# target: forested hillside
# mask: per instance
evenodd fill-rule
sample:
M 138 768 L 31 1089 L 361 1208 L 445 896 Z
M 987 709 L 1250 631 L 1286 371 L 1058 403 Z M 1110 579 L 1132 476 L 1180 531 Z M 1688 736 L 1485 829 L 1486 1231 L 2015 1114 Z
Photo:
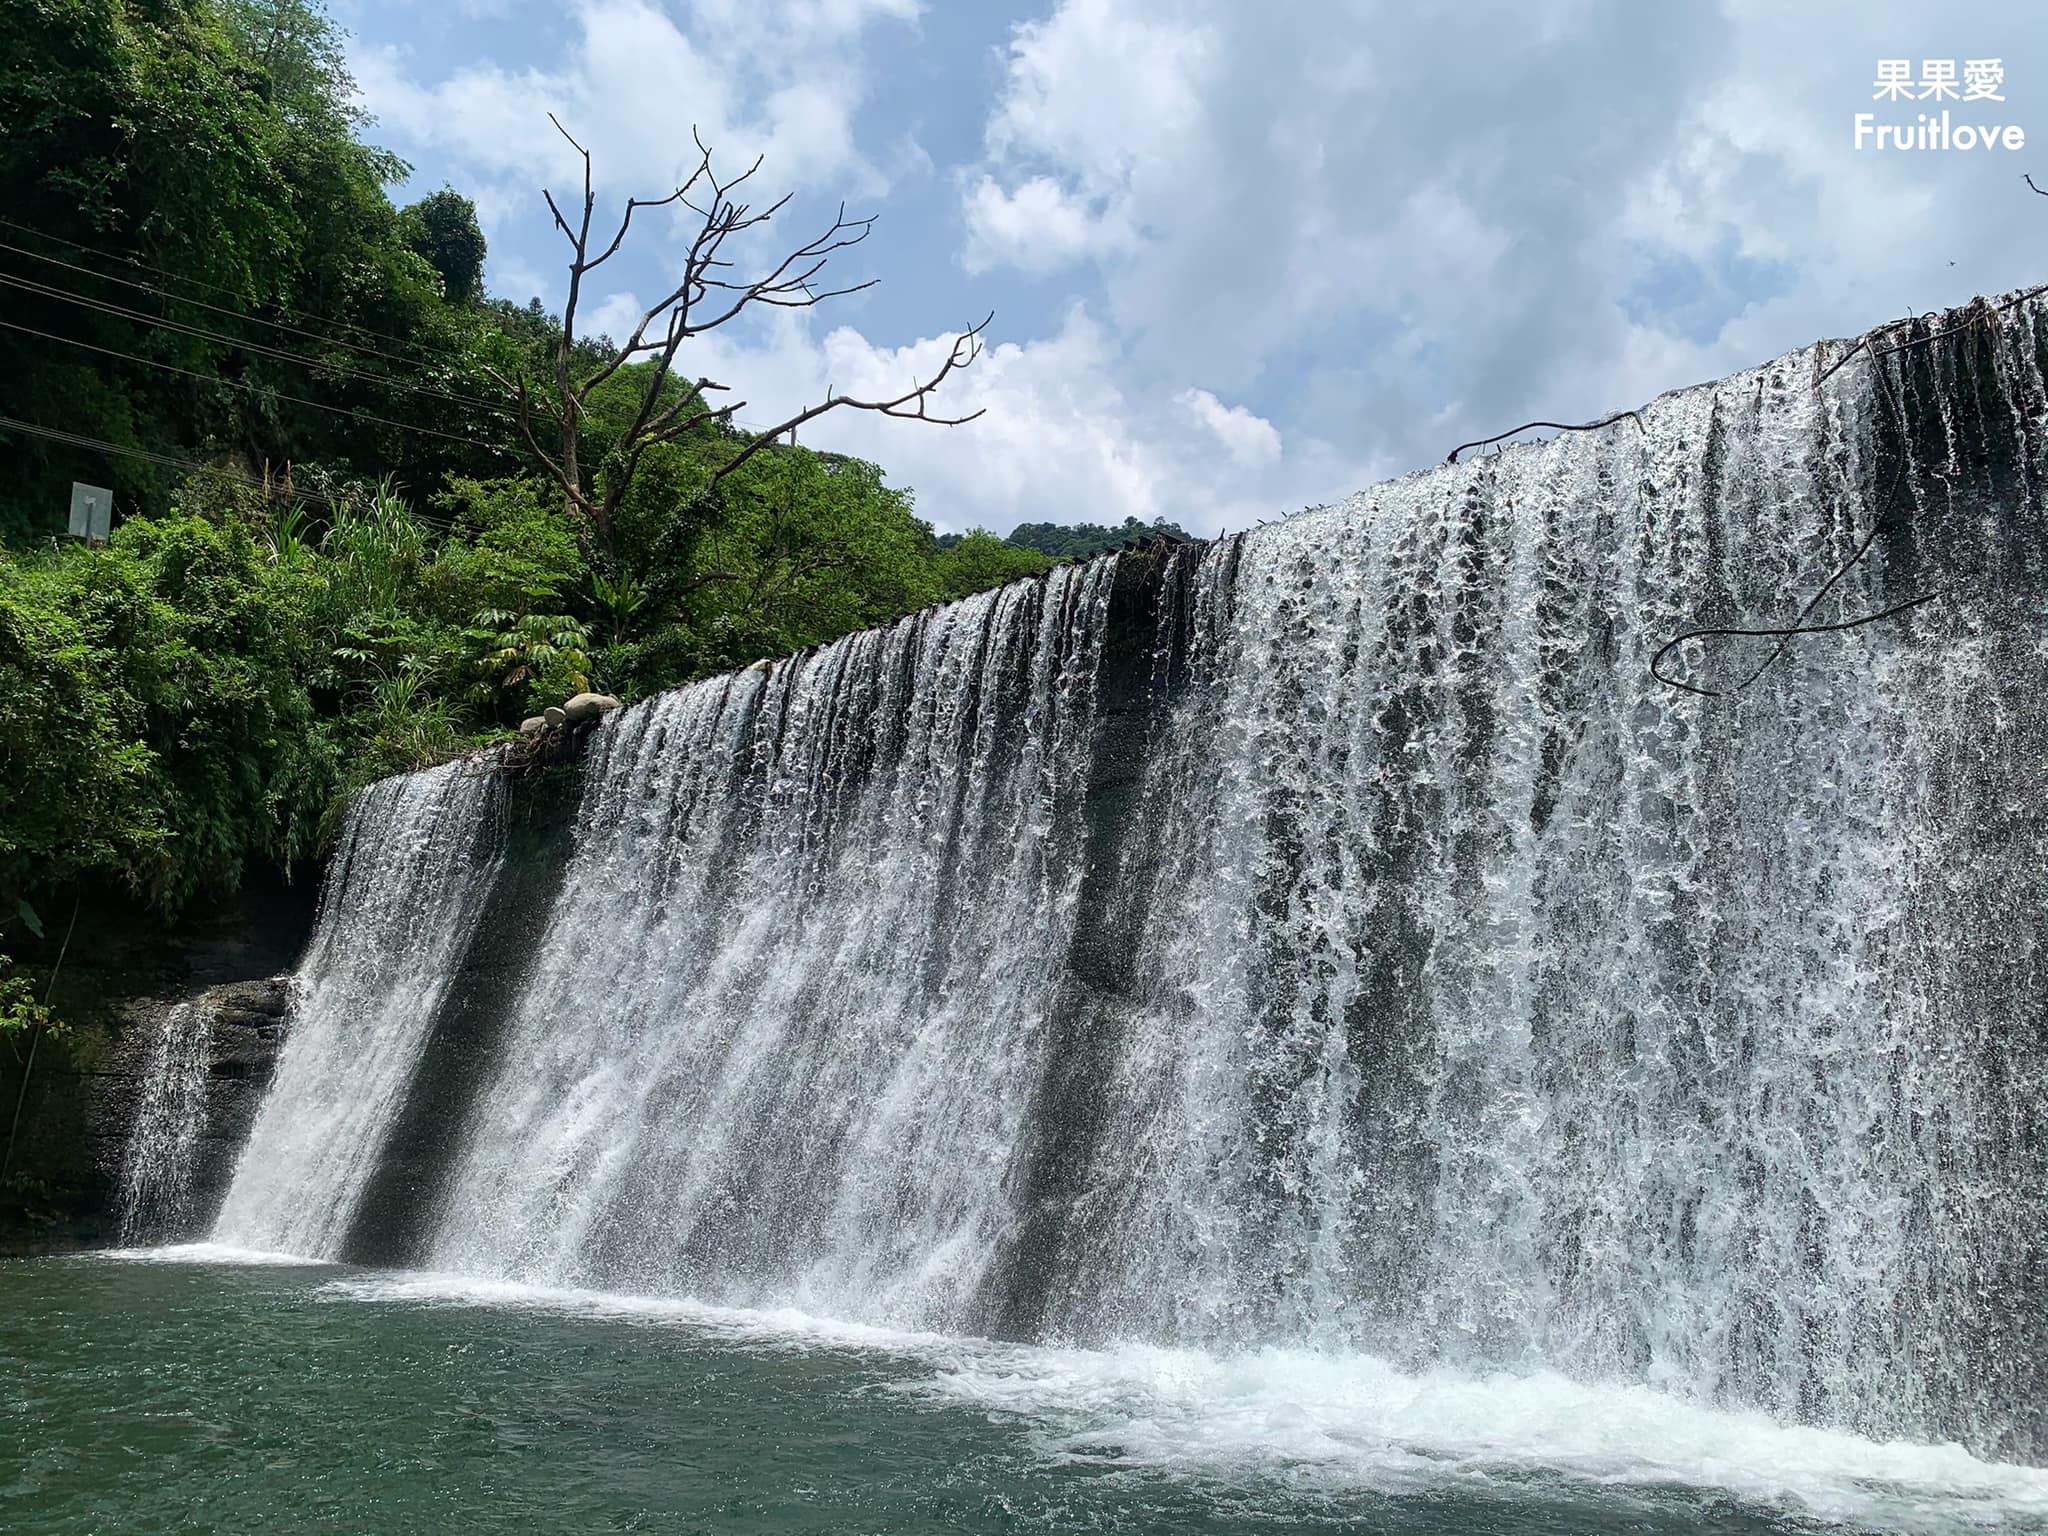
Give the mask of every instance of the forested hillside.
M 484 241 L 471 204 L 453 188 L 398 207 L 388 193 L 408 176 L 359 111 L 335 26 L 310 0 L 25 0 L 0 20 L 0 688 L 0 914 L 86 882 L 120 883 L 168 914 L 264 865 L 284 870 L 316 854 L 345 792 L 381 774 L 454 756 L 585 687 L 628 697 L 834 636 L 1047 567 L 1052 553 L 978 533 L 942 540 L 875 465 L 778 441 L 723 474 L 751 440 L 716 412 L 650 444 L 632 436 L 645 402 L 673 405 L 687 388 L 606 338 L 576 337 L 560 359 L 568 375 L 595 383 L 573 429 L 586 489 L 618 503 L 600 527 L 584 519 L 517 423 L 506 380 L 551 370 L 563 322 L 540 305 L 484 292 Z M 112 488 L 116 526 L 106 548 L 61 539 L 73 481 Z
M 1171 520 L 1157 519 L 1149 524 L 1128 516 L 1121 525 L 1029 523 L 1014 528 L 1008 537 L 1008 543 L 1060 559 L 1081 559 L 1133 543 L 1154 541 L 1187 542 L 1193 536 Z

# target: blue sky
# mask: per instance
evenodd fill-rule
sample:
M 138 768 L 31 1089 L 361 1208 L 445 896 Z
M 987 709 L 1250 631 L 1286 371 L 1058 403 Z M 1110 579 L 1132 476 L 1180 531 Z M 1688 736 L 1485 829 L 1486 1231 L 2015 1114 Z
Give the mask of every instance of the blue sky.
M 693 124 L 728 166 L 765 155 L 758 185 L 795 201 L 756 247 L 772 261 L 846 203 L 880 222 L 837 269 L 872 291 L 703 339 L 687 368 L 734 384 L 750 421 L 772 421 L 832 388 L 870 393 L 902 385 L 944 351 L 947 333 L 995 310 L 991 350 L 950 395 L 977 423 L 947 430 L 842 413 L 815 424 L 807 440 L 877 460 L 942 528 L 1165 516 L 1203 533 L 1240 527 L 1440 460 L 1451 445 L 1537 417 L 1584 420 L 1830 335 L 2048 278 L 2048 200 L 2028 194 L 2021 172 L 2048 186 L 2048 31 L 2026 3 L 1646 4 L 1637 0 L 1381 5 L 1355 0 L 562 0 L 334 1 L 378 139 L 417 167 L 411 195 L 448 183 L 477 199 L 490 242 L 493 291 L 560 304 L 563 254 L 538 189 L 571 185 L 575 165 L 545 119 L 552 109 L 596 154 L 601 201 L 666 192 L 690 160 Z M 2004 102 L 1945 103 L 1957 122 L 2021 124 L 2037 150 L 1900 154 L 1852 145 L 1855 112 L 1911 123 L 1915 109 L 1872 101 L 1878 59 L 2001 59 Z M 623 336 L 635 301 L 657 297 L 681 225 L 650 224 L 605 273 L 591 315 Z

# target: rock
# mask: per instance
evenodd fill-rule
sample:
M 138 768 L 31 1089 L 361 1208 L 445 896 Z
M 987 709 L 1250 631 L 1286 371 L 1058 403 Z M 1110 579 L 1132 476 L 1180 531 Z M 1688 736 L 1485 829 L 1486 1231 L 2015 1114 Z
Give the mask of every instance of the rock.
M 548 706 L 543 713 L 543 721 L 546 726 L 559 726 L 566 723 L 567 717 L 564 711 L 560 707 Z
M 577 723 L 598 718 L 604 714 L 621 707 L 620 700 L 611 696 L 584 691 L 572 697 L 562 706 L 562 711 L 568 722 Z
M 524 719 L 521 723 L 519 729 L 520 734 L 528 736 L 536 734 L 546 726 L 547 722 L 544 716 L 537 715 Z
M 207 997 L 217 1022 L 261 1030 L 282 1024 L 289 1014 L 291 1001 L 291 986 L 289 977 L 282 976 L 217 986 L 208 992 Z
M 261 977 L 255 981 L 231 981 L 209 991 L 215 1014 L 255 1014 L 260 1018 L 285 1018 L 291 1011 L 291 976 Z
M 774 662 L 767 658 L 760 658 L 743 670 L 747 672 L 759 672 L 765 677 L 773 677 Z

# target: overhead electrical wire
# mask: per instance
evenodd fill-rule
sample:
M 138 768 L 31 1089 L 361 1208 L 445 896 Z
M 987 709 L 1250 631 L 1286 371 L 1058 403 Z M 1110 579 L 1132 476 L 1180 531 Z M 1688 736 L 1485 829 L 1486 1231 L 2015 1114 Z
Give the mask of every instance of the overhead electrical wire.
M 79 252 L 232 298 L 246 305 L 259 303 L 234 288 L 153 265 L 131 255 L 107 251 L 1 216 L 0 225 Z M 279 305 L 279 312 L 306 321 L 317 321 L 404 347 L 419 347 L 417 339 L 399 337 L 352 322 L 321 316 Z M 117 281 L 112 275 L 81 267 L 77 269 Z M 199 303 L 182 295 L 168 295 L 182 302 Z M 421 359 L 410 359 L 416 366 Z M 38 259 L 55 260 L 46 256 Z
M 506 403 L 423 385 L 262 342 L 239 338 L 163 315 L 154 315 L 52 284 L 0 273 L 0 284 L 150 327 L 250 352 L 255 355 L 514 419 L 517 413 Z M 442 359 L 402 356 L 213 303 L 2 241 L 0 250 L 126 287 L 172 303 L 189 305 L 236 320 L 249 321 L 357 356 L 372 356 L 404 366 L 421 367 Z M 468 438 L 213 375 L 2 320 L 0 324 L 21 333 L 230 387 L 268 394 L 276 399 L 493 453 L 507 452 Z M 154 266 L 135 257 L 105 251 L 0 215 L 0 226 L 113 262 L 251 303 L 235 289 Z M 313 316 L 279 305 L 280 311 L 409 347 L 418 344 L 349 322 Z M 770 429 L 735 420 L 733 424 L 757 433 Z
M 235 380 L 182 367 L 178 365 L 52 333 L 0 318 L 0 327 L 46 340 L 172 372 L 204 382 L 264 395 L 292 404 L 329 412 L 352 419 L 453 442 L 488 453 L 503 453 L 507 451 L 436 429 L 402 422 L 370 413 L 295 396 L 254 383 Z
M 0 241 L 0 249 L 145 292 L 178 303 L 189 304 L 238 319 L 247 320 L 343 350 L 416 367 L 448 361 L 443 355 L 408 357 L 335 338 L 253 314 L 208 303 L 154 286 Z M 230 287 L 178 274 L 119 253 L 107 252 L 0 216 L 0 225 L 86 253 L 241 300 L 245 304 L 256 302 Z M 419 343 L 371 328 L 279 305 L 279 312 L 372 336 L 402 347 L 418 347 Z M 516 418 L 516 411 L 504 402 L 469 395 L 407 385 L 417 392 Z M 734 419 L 733 424 L 758 435 L 775 430 L 763 424 Z M 398 382 L 375 374 L 367 376 L 385 384 Z M 315 360 L 312 366 L 332 366 Z
M 0 283 L 68 301 L 142 324 L 159 326 L 182 334 L 231 346 L 240 347 L 277 360 L 291 361 L 305 367 L 338 373 L 353 379 L 400 388 L 416 394 L 516 419 L 517 412 L 509 405 L 466 394 L 460 394 L 333 363 L 259 342 L 248 342 L 200 327 L 131 309 L 62 288 L 0 273 Z M 174 302 L 193 304 L 236 318 L 254 320 L 261 324 L 276 324 L 259 317 L 244 315 L 147 285 L 108 278 Z M 774 429 L 735 419 L 733 424 L 758 435 Z M 369 349 L 360 350 L 412 366 L 421 366 L 416 362 Z M 20 252 L 20 248 L 0 241 L 0 250 Z M 295 331 L 316 341 L 326 340 L 313 333 Z M 93 276 L 107 276 L 82 268 L 73 268 Z M 346 351 L 355 350 L 346 344 L 334 343 Z
M 0 242 L 0 250 L 75 272 L 102 281 L 113 283 L 177 303 L 188 305 L 239 320 L 252 322 L 324 345 L 333 346 L 359 356 L 372 356 L 409 367 L 422 367 L 437 360 L 430 357 L 409 357 L 356 343 L 345 343 L 328 336 L 253 314 L 169 291 L 156 285 L 100 271 L 6 242 Z M 502 407 L 477 397 L 461 396 L 494 410 Z
M 372 384 L 401 389 L 414 394 L 472 408 L 482 408 L 509 415 L 509 407 L 492 404 L 334 362 L 314 358 L 263 343 L 227 335 L 164 316 L 157 316 L 46 284 L 0 272 L 0 285 L 16 288 L 153 327 L 244 350 L 276 360 Z

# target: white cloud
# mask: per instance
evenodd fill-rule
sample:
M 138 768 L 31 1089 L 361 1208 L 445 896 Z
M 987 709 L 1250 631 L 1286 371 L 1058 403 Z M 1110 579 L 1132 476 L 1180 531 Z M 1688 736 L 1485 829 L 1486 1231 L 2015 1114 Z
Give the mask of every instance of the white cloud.
M 1327 445 L 1306 440 L 1285 449 L 1276 428 L 1241 407 L 1224 407 L 1209 391 L 1134 391 L 1123 385 L 1115 337 L 1078 306 L 1046 338 L 992 345 L 973 367 L 949 381 L 933 410 L 951 416 L 985 409 L 982 417 L 959 427 L 934 427 L 845 410 L 825 416 L 806 429 L 806 442 L 882 463 L 894 482 L 915 488 L 921 514 L 945 529 L 982 525 L 1004 534 L 1018 522 L 1167 518 L 1210 534 L 1313 501 L 1332 499 L 1382 467 L 1347 461 Z M 936 369 L 951 340 L 931 337 L 897 348 L 876 345 L 850 326 L 814 336 L 807 312 L 782 315 L 766 335 L 746 341 L 718 334 L 702 338 L 687 369 L 746 384 L 742 421 L 765 425 L 821 397 L 826 389 L 867 398 L 895 395 Z
M 970 235 L 965 261 L 969 271 L 980 272 L 1005 264 L 1033 273 L 1050 272 L 1083 259 L 1128 247 L 1133 237 L 1114 209 L 1091 207 L 1085 196 L 1067 190 L 1050 177 L 1033 177 L 1007 191 L 986 175 L 968 193 L 965 214 Z
M 1986 0 L 1926 12 L 1888 4 L 1827 16 L 1757 0 L 1681 9 L 1587 0 L 1532 25 L 1525 6 L 1494 0 L 1417 12 L 1341 0 L 1302 0 L 1285 18 L 1229 0 L 1057 0 L 1045 18 L 1016 29 L 985 127 L 985 161 L 960 181 L 968 269 L 1094 272 L 1131 387 L 1196 375 L 1287 430 L 1349 445 L 1353 457 L 1420 466 L 1459 441 L 1537 417 L 1583 419 L 1812 340 L 2035 279 L 2042 206 L 2020 195 L 2018 158 L 1877 157 L 1852 150 L 1851 116 L 1868 107 L 1874 59 L 2006 55 L 2014 121 L 2047 98 L 2019 84 L 2048 78 L 2045 38 Z
M 1211 391 L 1189 388 L 1176 397 L 1177 401 L 1220 442 L 1239 465 L 1256 466 L 1273 463 L 1281 457 L 1282 436 L 1270 422 L 1241 406 L 1225 407 Z
M 522 305 L 532 298 L 539 297 L 547 304 L 553 292 L 552 279 L 531 265 L 515 257 L 502 256 L 494 252 L 488 260 L 489 287 L 493 293 Z
M 534 31 L 565 34 L 534 68 L 475 60 L 436 76 L 394 48 L 360 50 L 351 61 L 402 152 L 451 167 L 493 236 L 493 287 L 560 300 L 534 187 L 567 183 L 578 168 L 543 116 L 555 108 L 597 152 L 601 196 L 666 187 L 686 164 L 691 120 L 731 161 L 765 151 L 775 191 L 854 190 L 889 217 L 890 259 L 955 259 L 1024 341 L 995 348 L 960 388 L 990 416 L 953 432 L 843 416 L 819 427 L 820 440 L 877 458 L 943 523 L 1167 515 L 1210 529 L 1358 489 L 1370 475 L 1434 462 L 1454 443 L 1534 418 L 1585 419 L 1814 339 L 2036 279 L 2044 204 L 2018 185 L 2023 156 L 1877 155 L 1850 147 L 1876 57 L 2005 56 L 2013 118 L 2047 140 L 2048 35 L 1988 0 L 1960 0 L 1931 12 L 1895 0 L 1828 16 L 1763 0 L 1684 8 L 1583 0 L 1532 16 L 1515 0 L 1416 11 L 1355 0 L 1299 0 L 1282 14 L 1230 0 L 1051 0 L 1001 48 L 987 101 L 971 59 L 901 50 L 886 83 L 870 76 L 872 39 L 918 40 L 916 0 L 572 0 L 560 21 L 536 8 Z M 903 279 L 839 312 L 861 328 L 829 331 L 812 315 L 709 348 L 766 409 L 870 376 L 900 385 L 919 353 L 881 319 Z M 608 273 L 609 287 L 653 292 L 663 273 L 656 259 Z M 950 188 L 956 226 L 929 208 L 933 188 Z
M 993 162 L 1004 176 L 983 174 L 966 190 L 964 212 L 969 238 L 964 260 L 972 272 L 1007 264 L 1029 272 L 1048 272 L 1085 258 L 1130 251 L 1138 244 L 1131 216 L 1149 186 L 1174 162 L 1176 140 L 1200 125 L 1202 86 L 1216 64 L 1213 31 L 1152 18 L 1114 0 L 1071 0 L 1046 21 L 1017 27 L 1010 48 L 1005 88 L 988 118 L 985 137 Z M 1042 164 L 1058 174 L 1030 174 Z
M 1202 122 L 1204 86 L 1222 63 L 1214 27 L 1187 19 L 1187 8 L 1128 4 L 1121 0 L 1065 0 L 1046 21 L 1019 25 L 1012 40 L 1006 87 L 988 121 L 987 136 L 991 150 L 1006 158 L 1044 157 L 1074 171 L 1094 193 L 1129 188 L 1151 165 L 1171 163 L 1178 140 Z
M 608 336 L 616 343 L 624 345 L 641 318 L 645 307 L 635 294 L 629 291 L 620 291 L 609 294 L 579 317 L 579 333 L 589 337 Z
M 358 48 L 350 59 L 369 111 L 407 146 L 453 157 L 518 201 L 543 179 L 559 192 L 580 178 L 580 162 L 546 119 L 550 111 L 592 152 L 598 186 L 603 193 L 648 195 L 672 188 L 695 165 L 694 127 L 731 170 L 762 154 L 783 188 L 835 180 L 879 192 L 885 179 L 855 148 L 851 121 L 870 88 L 859 46 L 862 30 L 878 22 L 909 20 L 919 9 L 911 0 L 698 0 L 681 19 L 650 0 L 574 0 L 568 11 L 575 38 L 552 66 L 509 69 L 489 59 L 465 66 L 436 81 L 420 81 L 406 52 L 394 46 Z

